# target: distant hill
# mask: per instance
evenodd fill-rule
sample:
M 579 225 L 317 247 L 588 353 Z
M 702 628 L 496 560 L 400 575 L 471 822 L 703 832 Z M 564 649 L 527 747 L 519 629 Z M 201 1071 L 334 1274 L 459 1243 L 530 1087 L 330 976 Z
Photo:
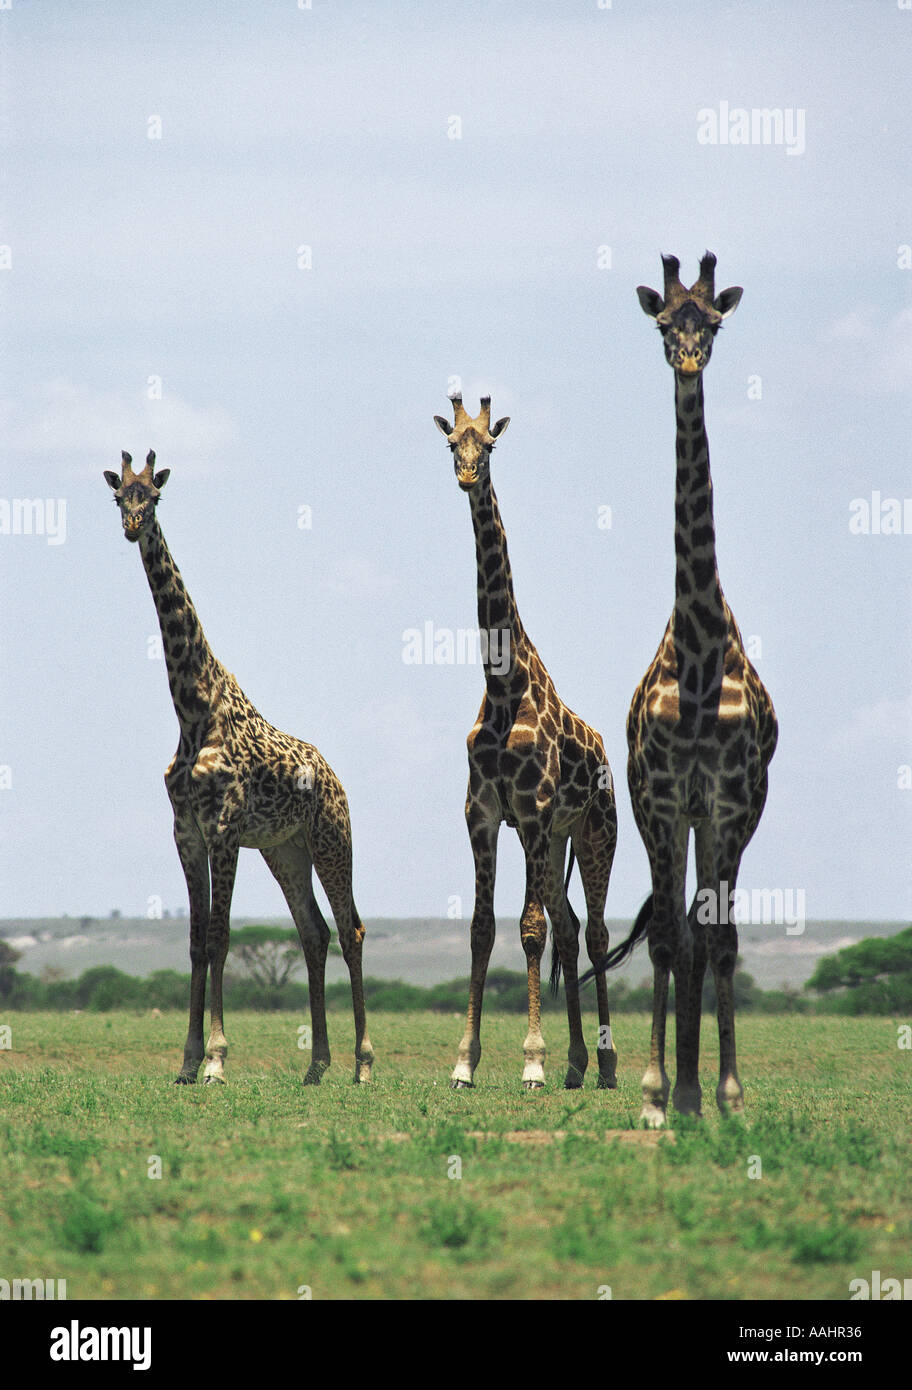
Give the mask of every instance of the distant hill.
M 16 969 L 39 975 L 48 967 L 71 979 L 95 965 L 112 965 L 130 975 L 146 976 L 159 969 L 189 970 L 187 917 L 166 917 L 161 919 L 65 917 L 0 919 L 0 935 L 22 953 Z M 469 921 L 440 918 L 366 919 L 364 972 L 374 978 L 396 980 L 426 986 L 468 976 L 470 963 Z M 808 921 L 800 933 L 781 924 L 746 924 L 738 929 L 743 966 L 762 989 L 800 988 L 813 972 L 819 959 L 869 936 L 891 936 L 908 926 L 907 922 Z M 491 969 L 525 970 L 525 960 L 520 944 L 518 919 L 498 919 Z M 635 985 L 652 974 L 645 943 L 615 976 Z M 348 980 L 347 968 L 339 957 L 329 957 L 326 976 L 330 982 Z M 236 917 L 233 927 L 272 922 L 291 927 L 290 918 Z M 608 921 L 611 940 L 615 944 L 629 933 L 630 921 Z M 586 960 L 585 945 L 581 938 L 581 960 Z

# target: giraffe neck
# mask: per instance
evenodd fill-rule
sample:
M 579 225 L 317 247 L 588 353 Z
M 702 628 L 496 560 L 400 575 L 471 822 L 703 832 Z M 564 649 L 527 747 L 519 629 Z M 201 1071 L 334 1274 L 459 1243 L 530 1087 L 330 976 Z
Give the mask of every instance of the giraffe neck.
M 488 644 L 485 674 L 488 693 L 494 699 L 508 697 L 524 679 L 524 659 L 530 646 L 516 606 L 505 532 L 489 474 L 470 491 L 471 511 L 476 542 L 478 621 L 482 644 Z
M 224 678 L 223 669 L 212 653 L 193 605 L 156 519 L 140 536 L 139 545 L 158 617 L 172 698 L 181 728 L 195 723 L 211 709 L 214 693 Z
M 702 373 L 688 379 L 675 373 L 676 436 L 676 517 L 675 536 L 676 570 L 674 619 L 676 639 L 694 651 L 721 638 L 728 631 L 728 616 L 717 569 L 712 487 L 704 413 Z

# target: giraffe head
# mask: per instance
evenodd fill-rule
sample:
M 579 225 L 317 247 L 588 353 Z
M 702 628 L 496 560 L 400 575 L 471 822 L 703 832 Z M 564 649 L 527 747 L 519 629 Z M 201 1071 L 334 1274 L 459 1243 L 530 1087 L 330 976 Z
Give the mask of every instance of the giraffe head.
M 468 415 L 463 406 L 461 392 L 456 392 L 450 398 L 453 403 L 455 420 L 453 426 L 442 416 L 434 416 L 436 425 L 445 436 L 453 454 L 455 471 L 458 484 L 465 491 L 471 490 L 488 472 L 491 452 L 497 438 L 509 425 L 509 417 L 500 418 L 492 427 L 490 420 L 490 397 L 481 397 L 481 413 L 474 419 Z
M 654 319 L 663 337 L 666 359 L 678 375 L 695 377 L 704 370 L 710 358 L 714 338 L 723 320 L 736 310 L 743 292 L 740 287 L 729 288 L 716 295 L 714 287 L 715 255 L 707 251 L 701 260 L 699 277 L 689 291 L 684 287 L 679 277 L 680 263 L 674 256 L 663 256 L 664 276 L 664 300 L 656 291 L 645 286 L 638 287 L 637 292 L 641 306 L 647 315 Z
M 122 476 L 110 470 L 104 470 L 105 479 L 114 492 L 115 501 L 121 511 L 124 533 L 129 541 L 136 542 L 154 518 L 155 509 L 162 489 L 170 475 L 170 470 L 166 469 L 154 474 L 155 453 L 150 450 L 144 468 L 138 475 L 133 472 L 131 455 L 122 451 L 123 472 Z

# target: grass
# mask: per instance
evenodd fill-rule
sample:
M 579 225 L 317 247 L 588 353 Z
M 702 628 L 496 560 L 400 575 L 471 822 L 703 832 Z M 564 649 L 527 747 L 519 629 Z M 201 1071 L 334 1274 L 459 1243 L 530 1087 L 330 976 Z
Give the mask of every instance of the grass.
M 308 1057 L 297 1048 L 300 1018 L 291 1014 L 239 1014 L 228 1017 L 228 1086 L 173 1087 L 186 1026 L 185 1015 L 111 1015 L 14 1014 L 11 1050 L 0 1052 L 0 1141 L 4 1194 L 0 1220 L 0 1278 L 65 1277 L 70 1299 L 358 1298 L 363 1299 L 595 1299 L 609 1285 L 614 1299 L 848 1299 L 851 1278 L 906 1275 L 912 1218 L 908 1165 L 911 1054 L 897 1047 L 896 1021 L 885 1018 L 743 1016 L 739 1021 L 739 1063 L 747 1098 L 744 1120 L 723 1119 L 714 1108 L 714 1027 L 704 1022 L 703 1121 L 670 1115 L 669 1133 L 660 1136 L 637 1129 L 650 1020 L 637 1014 L 619 1017 L 615 1031 L 620 1058 L 618 1091 L 596 1091 L 593 1060 L 582 1092 L 562 1090 L 567 1025 L 548 1021 L 548 1085 L 531 1095 L 521 1090 L 523 1018 L 488 1014 L 476 1090 L 453 1092 L 447 1084 L 463 1019 L 429 1014 L 377 1014 L 368 1021 L 378 1060 L 371 1086 L 354 1087 L 351 1019 L 330 1014 L 334 1063 L 320 1087 L 302 1087 Z M 589 1016 L 585 1035 L 595 1040 L 596 1019 Z

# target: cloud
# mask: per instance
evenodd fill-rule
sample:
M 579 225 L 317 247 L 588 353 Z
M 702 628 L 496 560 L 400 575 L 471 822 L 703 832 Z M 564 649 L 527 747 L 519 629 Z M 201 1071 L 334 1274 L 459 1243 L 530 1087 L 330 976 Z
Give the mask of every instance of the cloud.
M 855 388 L 866 394 L 880 395 L 907 392 L 912 386 L 912 306 L 907 306 L 883 322 L 870 304 L 855 308 L 831 324 L 823 338 L 841 354 L 855 347 L 861 349 L 857 357 L 852 358 L 851 380 Z
M 79 456 L 89 453 L 117 460 L 122 449 L 143 457 L 148 449 L 206 459 L 224 451 L 236 438 L 235 420 L 224 408 L 195 406 L 163 388 L 160 399 L 154 398 L 156 379 L 150 379 L 146 389 L 133 392 L 101 390 L 58 377 L 39 384 L 18 401 L 0 401 L 0 412 L 8 453 Z
M 349 551 L 334 561 L 332 570 L 319 578 L 316 588 L 324 594 L 349 600 L 369 602 L 383 595 L 390 594 L 401 586 L 401 578 L 385 571 L 364 553 Z
M 870 753 L 872 749 L 896 745 L 900 750 L 912 747 L 912 694 L 898 699 L 885 698 L 856 708 L 834 733 L 829 741 L 832 748 L 844 756 L 854 750 L 857 754 Z
M 877 332 L 874 313 L 870 306 L 865 306 L 854 309 L 834 322 L 826 332 L 825 337 L 827 341 L 846 342 L 866 342 L 874 340 Z

